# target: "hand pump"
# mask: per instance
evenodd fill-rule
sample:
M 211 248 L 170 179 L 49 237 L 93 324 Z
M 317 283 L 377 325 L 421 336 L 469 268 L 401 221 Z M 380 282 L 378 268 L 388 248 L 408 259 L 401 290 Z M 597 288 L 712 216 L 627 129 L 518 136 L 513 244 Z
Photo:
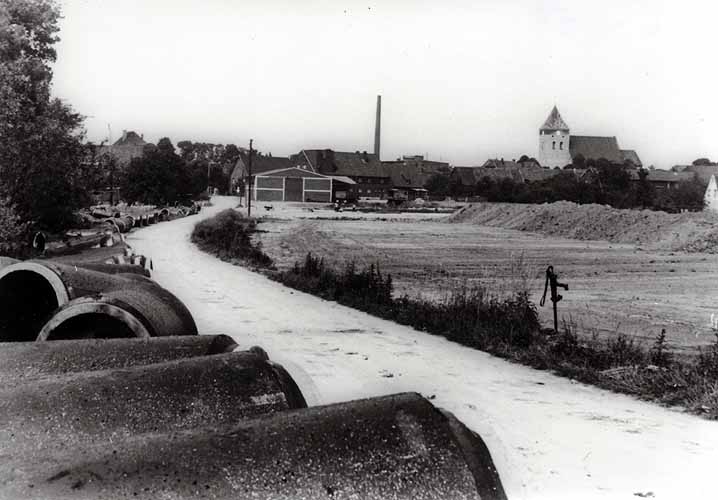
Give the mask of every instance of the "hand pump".
M 553 302 L 554 331 L 558 334 L 557 307 L 557 303 L 563 298 L 562 295 L 558 294 L 557 289 L 559 287 L 563 288 L 568 291 L 569 288 L 567 284 L 558 282 L 557 276 L 552 265 L 549 265 L 546 271 L 546 278 L 544 292 L 539 304 L 542 308 L 545 304 L 546 295 L 550 285 L 551 295 L 550 300 Z

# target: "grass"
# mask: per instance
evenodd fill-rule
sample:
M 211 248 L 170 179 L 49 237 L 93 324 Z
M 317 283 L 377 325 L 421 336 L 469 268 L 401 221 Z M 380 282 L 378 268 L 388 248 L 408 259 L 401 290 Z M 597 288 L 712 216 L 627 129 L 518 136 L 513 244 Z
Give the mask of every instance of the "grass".
M 197 223 L 191 235 L 191 240 L 202 250 L 212 254 L 223 260 L 246 265 L 256 268 L 270 269 L 274 268 L 272 259 L 263 252 L 260 243 L 254 243 L 251 238 L 252 234 L 256 232 L 256 223 L 255 219 L 249 219 L 232 209 L 228 209 L 220 212 L 215 216 Z
M 559 333 L 541 329 L 535 306 L 528 298 L 528 290 L 522 287 L 521 275 L 526 268 L 520 258 L 517 262 L 513 290 L 499 296 L 490 293 L 482 286 L 460 286 L 438 301 L 392 296 L 392 276 L 383 274 L 377 264 L 359 270 L 353 262 L 338 270 L 327 264 L 324 260 L 309 253 L 302 262 L 285 271 L 272 273 L 273 277 L 287 286 L 402 324 L 514 361 L 608 389 L 669 405 L 680 405 L 692 412 L 711 419 L 718 419 L 718 340 L 694 360 L 673 359 L 664 329 L 649 348 L 624 334 L 605 339 L 581 339 L 576 332 L 575 325 L 565 321 Z

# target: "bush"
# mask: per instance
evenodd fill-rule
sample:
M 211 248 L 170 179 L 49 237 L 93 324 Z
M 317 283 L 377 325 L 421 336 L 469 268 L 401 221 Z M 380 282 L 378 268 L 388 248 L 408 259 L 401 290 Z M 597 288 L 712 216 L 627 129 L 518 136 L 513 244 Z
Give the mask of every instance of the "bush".
M 349 262 L 341 272 L 327 265 L 324 260 L 309 253 L 301 264 L 297 262 L 290 270 L 278 274 L 274 277 L 287 286 L 331 300 L 421 330 L 440 335 L 465 345 L 485 349 L 503 345 L 526 347 L 534 341 L 539 328 L 537 313 L 526 292 L 515 293 L 506 298 L 493 297 L 482 287 L 462 287 L 455 290 L 439 303 L 402 297 L 396 300 L 392 296 L 393 287 L 391 275 L 383 275 L 378 265 L 371 265 L 358 271 L 354 262 Z
M 22 223 L 20 217 L 13 206 L 4 198 L 0 198 L 0 256 L 7 256 L 19 258 L 26 257 L 30 247 L 27 243 L 29 239 L 29 223 Z
M 256 232 L 256 221 L 245 217 L 230 208 L 219 213 L 215 217 L 201 221 L 195 227 L 191 236 L 192 241 L 203 250 L 213 254 L 223 260 L 230 261 L 240 260 L 254 266 L 265 268 L 273 268 L 272 259 L 263 252 L 260 243 L 254 244 L 251 239 L 251 234 Z

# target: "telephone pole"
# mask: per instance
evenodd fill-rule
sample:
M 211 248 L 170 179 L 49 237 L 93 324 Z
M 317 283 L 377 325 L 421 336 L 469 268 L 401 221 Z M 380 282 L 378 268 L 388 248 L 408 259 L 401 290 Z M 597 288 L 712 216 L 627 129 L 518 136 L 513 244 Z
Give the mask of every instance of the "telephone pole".
M 248 171 L 248 182 L 247 205 L 248 209 L 247 214 L 248 214 L 248 218 L 251 217 L 251 208 L 252 186 L 252 167 L 253 145 L 253 139 L 250 139 L 249 146 Z

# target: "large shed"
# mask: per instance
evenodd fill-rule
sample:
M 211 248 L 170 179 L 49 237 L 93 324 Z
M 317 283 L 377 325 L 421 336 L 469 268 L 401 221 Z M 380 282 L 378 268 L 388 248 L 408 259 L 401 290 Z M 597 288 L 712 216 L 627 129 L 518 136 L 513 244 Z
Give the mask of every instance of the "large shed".
M 252 198 L 257 201 L 330 202 L 332 201 L 332 177 L 316 173 L 306 169 L 297 167 L 287 168 L 264 172 L 255 176 L 253 186 Z

